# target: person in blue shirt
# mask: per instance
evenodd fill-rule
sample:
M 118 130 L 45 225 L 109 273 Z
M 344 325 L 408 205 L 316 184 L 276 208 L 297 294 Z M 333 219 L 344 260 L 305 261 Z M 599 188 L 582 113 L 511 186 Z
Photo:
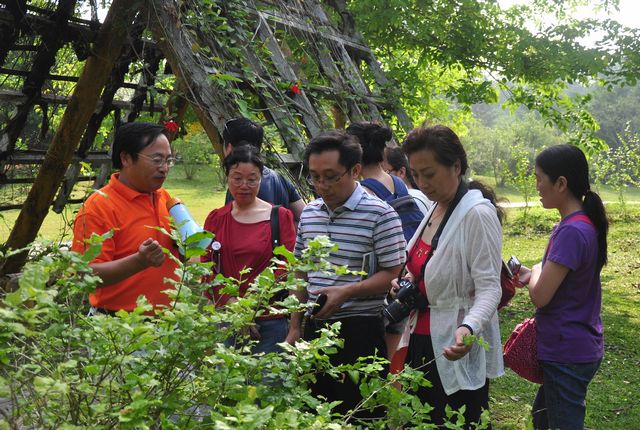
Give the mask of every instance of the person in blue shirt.
M 257 197 L 274 205 L 280 205 L 291 210 L 294 216 L 294 224 L 297 225 L 305 203 L 300 196 L 293 184 L 279 173 L 265 166 L 261 180 L 260 187 Z M 261 152 L 264 133 L 262 126 L 247 118 L 239 117 L 230 120 L 226 122 L 222 133 L 224 155 L 227 156 L 232 152 L 233 148 L 244 145 L 250 145 L 256 148 Z M 231 202 L 233 198 L 227 189 L 225 204 Z

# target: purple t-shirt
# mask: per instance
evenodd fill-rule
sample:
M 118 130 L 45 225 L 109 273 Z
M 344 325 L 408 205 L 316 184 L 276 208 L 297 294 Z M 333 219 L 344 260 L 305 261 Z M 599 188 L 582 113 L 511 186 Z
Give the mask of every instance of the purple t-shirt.
M 568 216 L 555 227 L 551 235 L 549 248 L 543 261 L 552 261 L 570 269 L 568 273 L 549 303 L 536 311 L 538 359 L 564 363 L 587 363 L 599 360 L 604 353 L 603 330 L 601 316 L 601 284 L 597 258 L 598 254 L 597 232 L 593 225 L 581 220 L 570 220 L 575 216 L 585 212 L 579 211 Z

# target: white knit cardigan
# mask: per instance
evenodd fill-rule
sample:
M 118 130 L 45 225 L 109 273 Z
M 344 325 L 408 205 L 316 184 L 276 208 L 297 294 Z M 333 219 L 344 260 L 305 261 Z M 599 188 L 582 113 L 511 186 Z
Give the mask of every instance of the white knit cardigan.
M 469 190 L 463 197 L 451 215 L 442 232 L 437 249 L 427 264 L 424 276 L 430 310 L 430 324 L 432 344 L 436 357 L 440 356 L 444 348 L 453 344 L 455 331 L 460 324 L 466 324 L 473 328 L 474 335 L 482 336 L 489 346 L 489 352 L 475 343 L 470 352 L 458 361 L 450 361 L 443 357 L 437 358 L 436 364 L 445 392 L 450 395 L 460 390 L 473 390 L 482 387 L 488 378 L 496 378 L 504 373 L 497 307 L 501 298 L 500 276 L 501 264 L 502 230 L 493 205 L 477 190 Z M 408 245 L 409 252 L 423 230 L 430 216 L 426 216 Z M 402 344 L 407 344 L 409 334 L 415 328 L 415 324 L 408 324 Z M 430 214 L 435 208 L 435 204 L 430 210 Z

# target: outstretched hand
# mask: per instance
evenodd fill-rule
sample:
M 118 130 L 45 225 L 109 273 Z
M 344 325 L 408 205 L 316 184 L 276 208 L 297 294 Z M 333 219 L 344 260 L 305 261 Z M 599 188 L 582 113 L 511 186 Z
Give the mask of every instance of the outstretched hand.
M 444 348 L 443 354 L 448 360 L 453 361 L 458 360 L 466 355 L 472 348 L 472 344 L 466 345 L 464 343 L 463 337 L 471 334 L 470 330 L 466 327 L 462 326 L 458 327 L 455 333 L 455 343 L 448 347 Z

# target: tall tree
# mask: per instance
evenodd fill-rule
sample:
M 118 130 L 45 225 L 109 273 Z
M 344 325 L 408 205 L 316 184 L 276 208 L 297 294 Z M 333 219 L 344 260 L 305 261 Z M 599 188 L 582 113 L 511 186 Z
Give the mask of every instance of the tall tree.
M 570 135 L 570 140 L 593 152 L 603 145 L 595 133 L 599 126 L 586 109 L 590 96 L 578 93 L 568 96 L 568 85 L 576 83 L 586 86 L 598 80 L 601 85 L 612 87 L 624 84 L 634 84 L 640 73 L 640 30 L 627 28 L 612 20 L 575 19 L 572 14 L 575 7 L 588 5 L 615 9 L 618 0 L 536 0 L 504 10 L 499 7 L 497 0 L 349 0 L 349 6 L 363 35 L 402 92 L 409 111 L 428 110 L 433 106 L 423 103 L 425 94 L 444 96 L 463 104 L 497 101 L 497 91 L 504 91 L 509 95 L 503 106 L 514 108 L 523 105 L 542 114 L 545 119 Z M 592 47 L 582 46 L 583 38 L 598 34 L 602 35 Z M 537 17 L 551 15 L 557 24 L 550 25 Z

